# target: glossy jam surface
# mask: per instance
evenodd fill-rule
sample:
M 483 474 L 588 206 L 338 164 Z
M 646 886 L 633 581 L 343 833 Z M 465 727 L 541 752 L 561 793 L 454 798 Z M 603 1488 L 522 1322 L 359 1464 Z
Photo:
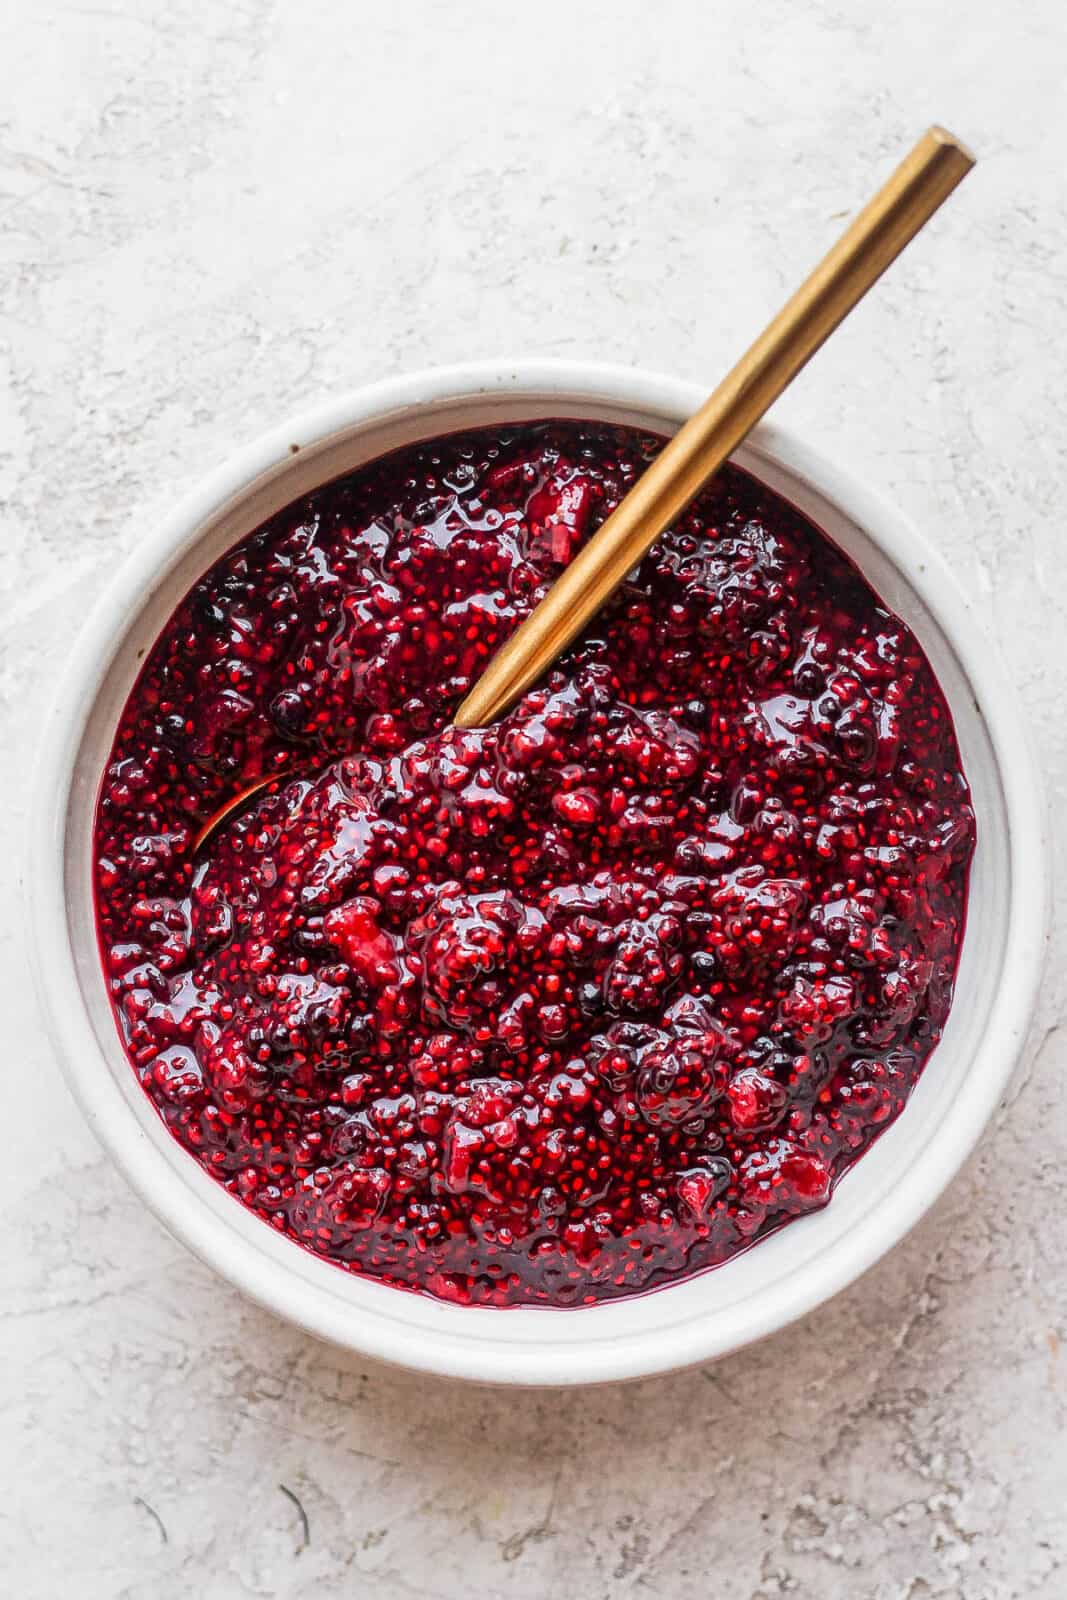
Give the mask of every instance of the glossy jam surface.
M 448 716 L 485 662 L 657 450 L 657 441 L 627 429 L 557 421 L 455 436 L 394 454 L 290 506 L 219 561 L 171 617 L 128 701 L 103 783 L 95 837 L 101 949 L 122 1036 L 139 1079 L 171 1131 L 207 1170 L 270 1225 L 349 1269 L 467 1303 L 576 1305 L 638 1291 L 720 1262 L 783 1222 L 827 1203 L 834 1182 L 902 1108 L 946 1021 L 962 930 L 974 823 L 947 705 L 918 644 L 837 550 L 795 510 L 741 472 L 728 469 L 662 541 L 563 665 L 492 729 L 459 733 Z M 226 798 L 264 773 L 279 782 L 195 855 L 196 829 Z

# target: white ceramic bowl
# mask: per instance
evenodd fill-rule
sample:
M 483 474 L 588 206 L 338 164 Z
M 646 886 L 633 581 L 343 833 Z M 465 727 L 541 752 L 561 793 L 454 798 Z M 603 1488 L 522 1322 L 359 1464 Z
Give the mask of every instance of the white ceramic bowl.
M 331 401 L 252 444 L 210 476 L 160 527 L 140 532 L 134 553 L 108 587 L 79 640 L 49 726 L 36 797 L 28 910 L 41 997 L 70 1084 L 95 1132 L 135 1188 L 172 1233 L 247 1295 L 317 1336 L 405 1367 L 477 1380 L 532 1385 L 614 1381 L 710 1360 L 775 1331 L 850 1283 L 908 1231 L 954 1175 L 997 1105 L 1023 1044 L 1042 962 L 1045 908 L 1044 814 L 1017 707 L 946 568 L 902 517 L 784 431 L 763 427 L 737 455 L 742 464 L 804 511 L 847 552 L 922 641 L 951 705 L 978 816 L 978 842 L 955 1002 L 943 1038 L 903 1114 L 839 1184 L 827 1209 L 799 1220 L 718 1269 L 641 1297 L 577 1310 L 462 1308 L 347 1274 L 280 1236 L 215 1184 L 169 1134 L 138 1084 L 120 1045 L 100 970 L 91 895 L 91 831 L 98 784 L 120 712 L 142 659 L 178 600 L 218 554 L 309 488 L 407 442 L 475 425 L 549 416 L 587 417 L 672 431 L 704 398 L 692 385 L 627 369 L 581 364 L 525 361 L 452 367 L 386 382 Z

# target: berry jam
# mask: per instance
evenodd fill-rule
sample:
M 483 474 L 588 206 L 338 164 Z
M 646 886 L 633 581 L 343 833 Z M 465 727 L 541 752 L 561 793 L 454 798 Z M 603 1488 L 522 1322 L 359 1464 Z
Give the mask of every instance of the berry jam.
M 902 1108 L 946 1023 L 962 932 L 975 825 L 947 704 L 918 643 L 837 549 L 797 511 L 740 470 L 727 468 L 662 540 L 557 669 L 491 729 L 459 732 L 449 716 L 490 657 L 652 458 L 662 441 L 629 429 L 556 421 L 458 435 L 399 451 L 292 504 L 223 557 L 183 601 L 156 643 L 124 710 L 98 802 L 94 863 L 102 956 L 123 1041 L 140 1081 L 173 1134 L 210 1174 L 273 1227 L 347 1269 L 463 1303 L 581 1305 L 646 1289 L 724 1261 L 773 1228 L 827 1203 L 835 1182 Z M 265 774 L 277 781 L 195 854 L 197 829 L 227 798 Z

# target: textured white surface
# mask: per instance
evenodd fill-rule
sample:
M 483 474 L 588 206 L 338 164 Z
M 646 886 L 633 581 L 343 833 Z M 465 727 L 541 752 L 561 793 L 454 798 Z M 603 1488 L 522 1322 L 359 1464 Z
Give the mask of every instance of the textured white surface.
M 1063 926 L 1058 929 L 1030 1061 L 979 1154 L 917 1233 L 852 1290 L 793 1330 L 712 1370 L 560 1398 L 476 1391 L 365 1368 L 250 1309 L 168 1240 L 99 1155 L 61 1084 L 28 986 L 17 895 L 28 761 L 71 630 L 139 528 L 236 442 L 336 387 L 440 360 L 518 350 L 620 359 L 712 380 L 924 123 L 937 116 L 974 143 L 982 162 L 949 209 L 805 376 L 779 412 L 902 504 L 938 543 L 983 608 L 1025 698 L 1048 775 L 1056 830 L 1067 794 L 1062 499 L 1067 454 L 1064 10 L 1056 0 L 1003 10 L 987 1 L 751 0 L 743 7 L 684 0 L 545 0 L 524 9 L 475 0 L 353 8 L 332 0 L 131 0 L 62 9 L 48 0 L 17 0 L 6 16 L 0 67 L 0 680 L 4 1070 L 0 1340 L 0 1587 L 23 1600 L 275 1596 L 581 1597 L 1059 1600 L 1067 1593 L 1067 1121 Z

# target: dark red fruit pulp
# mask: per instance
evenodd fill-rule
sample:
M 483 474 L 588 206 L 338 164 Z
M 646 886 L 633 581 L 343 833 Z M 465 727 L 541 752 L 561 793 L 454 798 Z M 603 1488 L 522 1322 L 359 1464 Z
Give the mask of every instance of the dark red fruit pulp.
M 467 1303 L 579 1305 L 644 1289 L 722 1261 L 785 1220 L 825 1204 L 835 1180 L 901 1110 L 946 1021 L 962 931 L 974 822 L 947 704 L 915 639 L 817 528 L 741 471 L 727 469 L 660 543 L 563 665 L 492 729 L 462 733 L 448 726 L 453 708 L 493 652 L 655 453 L 659 441 L 627 429 L 556 421 L 441 439 L 394 454 L 293 504 L 224 557 L 189 594 L 163 631 L 125 708 L 102 789 L 95 833 L 100 944 L 122 1036 L 141 1082 L 172 1132 L 211 1174 L 276 1228 L 349 1269 Z M 193 859 L 196 829 L 228 796 L 265 773 L 280 783 Z

